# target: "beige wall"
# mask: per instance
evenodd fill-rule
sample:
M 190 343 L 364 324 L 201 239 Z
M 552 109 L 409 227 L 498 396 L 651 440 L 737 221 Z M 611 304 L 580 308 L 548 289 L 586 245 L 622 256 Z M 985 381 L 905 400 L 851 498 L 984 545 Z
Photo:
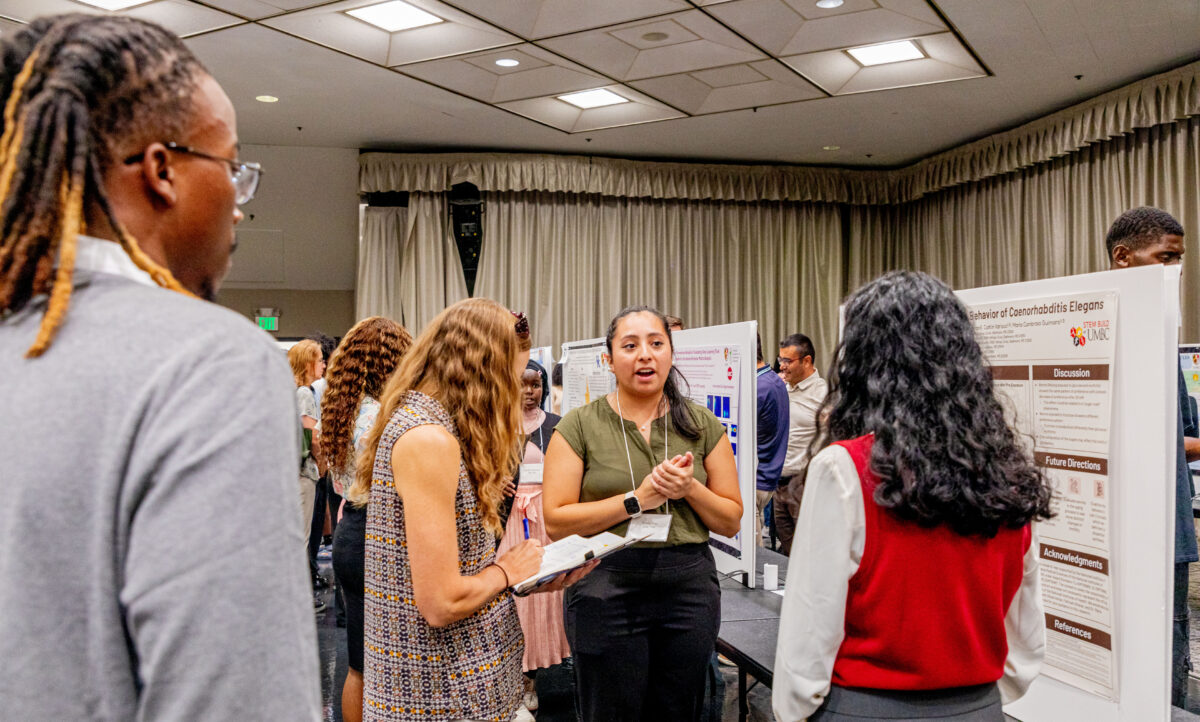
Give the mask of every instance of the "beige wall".
M 253 319 L 255 308 L 271 307 L 280 309 L 279 331 L 273 334 L 276 338 L 303 337 L 318 331 L 337 337 L 341 336 L 354 324 L 354 291 L 320 291 L 285 289 L 223 289 L 217 299 L 220 304 Z
M 277 337 L 306 336 L 316 331 L 339 337 L 353 324 L 358 238 L 358 153 L 356 149 L 247 145 L 240 148 L 240 158 L 261 163 L 265 172 L 256 198 L 242 208 L 246 218 L 238 227 L 238 249 L 233 258 L 233 267 L 222 288 L 217 302 L 252 318 L 255 307 L 274 307 L 282 310 Z

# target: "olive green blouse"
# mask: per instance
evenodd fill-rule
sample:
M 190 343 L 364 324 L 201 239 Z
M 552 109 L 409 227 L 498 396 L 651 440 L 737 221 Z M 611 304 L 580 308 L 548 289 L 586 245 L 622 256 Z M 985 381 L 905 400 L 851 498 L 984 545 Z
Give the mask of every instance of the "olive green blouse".
M 590 502 L 623 495 L 634 490 L 664 457 L 664 435 L 669 424 L 669 414 L 652 421 L 649 446 L 633 421 L 622 420 L 604 396 L 586 405 L 573 409 L 560 421 L 555 430 L 570 446 L 583 462 L 584 468 L 580 497 L 580 502 Z M 700 430 L 699 439 L 691 440 L 682 436 L 672 427 L 666 440 L 668 458 L 691 451 L 694 458 L 694 478 L 705 485 L 707 477 L 704 461 L 726 432 L 712 412 L 688 400 L 688 406 Z M 667 541 L 662 543 L 642 542 L 636 547 L 659 547 L 708 542 L 710 531 L 685 499 L 668 501 L 667 506 L 674 517 Z M 629 522 L 624 520 L 607 531 L 624 536 Z M 627 461 L 625 440 L 628 441 L 629 456 Z M 664 511 L 662 507 L 645 513 Z M 633 480 L 629 476 L 632 462 Z

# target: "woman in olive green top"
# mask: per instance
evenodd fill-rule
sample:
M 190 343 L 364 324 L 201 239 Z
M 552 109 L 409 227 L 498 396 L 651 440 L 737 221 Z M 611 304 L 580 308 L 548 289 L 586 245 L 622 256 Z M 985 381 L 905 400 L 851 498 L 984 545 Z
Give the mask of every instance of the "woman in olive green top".
M 713 558 L 707 544 L 710 530 L 730 537 L 739 531 L 742 510 L 733 451 L 720 422 L 706 409 L 686 399 L 681 389 L 682 379 L 672 363 L 673 349 L 665 318 L 652 308 L 636 307 L 623 310 L 610 324 L 606 342 L 618 390 L 568 414 L 558 424 L 546 454 L 543 488 L 544 515 L 551 538 L 607 532 L 647 536 L 648 540 L 605 558 L 597 569 L 566 592 L 564 622 L 575 661 L 579 708 L 584 720 L 687 720 L 699 717 L 707 668 L 719 628 L 720 594 Z

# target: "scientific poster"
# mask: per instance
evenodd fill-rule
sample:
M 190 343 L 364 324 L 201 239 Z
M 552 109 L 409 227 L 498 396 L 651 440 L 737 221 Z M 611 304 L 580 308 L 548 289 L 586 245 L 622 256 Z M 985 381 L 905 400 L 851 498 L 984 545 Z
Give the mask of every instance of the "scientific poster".
M 1018 430 L 1054 488 L 1053 507 L 1056 517 L 1036 525 L 1047 642 L 1043 674 L 1110 700 L 1117 696 L 1113 597 L 1109 462 L 1117 299 L 1115 292 L 1094 293 L 969 306 L 969 314 L 985 358 L 990 364 L 997 394 L 1013 427 Z
M 616 389 L 616 380 L 604 356 L 606 350 L 604 338 L 563 344 L 563 395 L 561 412 L 564 416 L 572 409 L 586 404 Z
M 738 346 L 722 345 L 709 346 L 679 347 L 675 349 L 675 366 L 684 377 L 688 386 L 687 397 L 711 410 L 725 428 L 736 457 L 739 440 L 740 416 L 739 396 L 741 371 L 741 355 Z M 709 542 L 737 557 L 741 552 L 741 533 L 732 539 L 713 533 Z M 754 449 L 755 441 L 752 437 L 748 441 Z

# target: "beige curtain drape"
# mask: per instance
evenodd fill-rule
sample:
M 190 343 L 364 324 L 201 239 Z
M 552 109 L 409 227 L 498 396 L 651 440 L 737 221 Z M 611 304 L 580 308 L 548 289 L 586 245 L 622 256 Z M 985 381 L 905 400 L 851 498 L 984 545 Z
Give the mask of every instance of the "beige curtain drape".
M 1104 238 L 1109 225 L 1122 211 L 1145 204 L 1169 211 L 1183 224 L 1190 249 L 1184 258 L 1184 340 L 1200 340 L 1200 280 L 1200 257 L 1193 238 L 1200 236 L 1200 117 L 1150 128 L 1090 146 L 1071 155 L 1024 170 L 960 186 L 911 203 L 888 206 L 854 206 L 849 208 L 847 267 L 847 292 L 890 269 L 903 268 L 925 271 L 938 276 L 956 288 L 968 288 L 1108 269 Z
M 387 316 L 403 324 L 415 336 L 445 307 L 468 296 L 456 245 L 451 234 L 445 195 L 441 193 L 410 193 L 408 208 L 366 208 L 359 266 L 356 308 L 358 320 L 373 315 Z
M 747 203 L 619 198 L 599 195 L 537 192 L 485 193 L 484 244 L 475 293 L 529 313 L 536 346 L 549 345 L 557 349 L 561 342 L 603 335 L 612 316 L 624 306 L 646 304 L 684 318 L 688 326 L 704 326 L 750 320 L 759 321 L 767 361 L 773 360 L 780 335 L 799 331 L 811 335 L 823 358 L 836 337 L 836 320 L 825 311 L 836 307 L 842 292 L 842 227 L 839 209 L 829 204 Z

